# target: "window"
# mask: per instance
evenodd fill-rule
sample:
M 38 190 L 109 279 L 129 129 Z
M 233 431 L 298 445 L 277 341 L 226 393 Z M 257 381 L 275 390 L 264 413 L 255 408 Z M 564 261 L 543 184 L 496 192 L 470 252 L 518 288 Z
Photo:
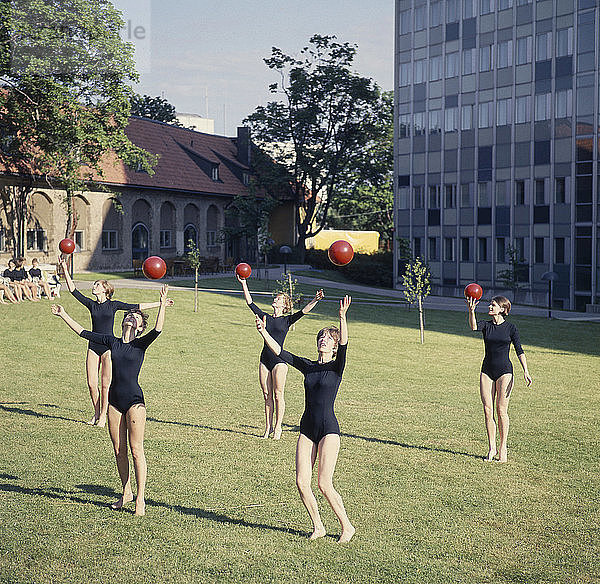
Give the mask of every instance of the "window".
M 457 77 L 459 74 L 459 52 L 446 53 L 446 70 L 445 77 L 448 78 Z
M 461 240 L 461 261 L 466 262 L 470 261 L 470 238 L 468 237 L 462 237 Z
M 400 34 L 407 34 L 411 32 L 411 21 L 412 11 L 410 10 L 400 12 L 399 17 Z
M 456 184 L 446 184 L 445 187 L 444 208 L 456 208 Z
M 461 130 L 469 130 L 473 128 L 472 117 L 473 105 L 463 105 L 461 109 Z
M 559 264 L 565 264 L 565 238 L 555 238 L 554 242 L 555 252 L 555 258 L 554 263 Z
M 496 206 L 508 206 L 509 204 L 508 185 L 508 181 L 497 181 L 496 184 L 496 197 L 495 202 Z
M 172 231 L 170 230 L 160 230 L 160 247 L 163 248 L 171 248 L 172 246 Z
M 494 11 L 494 0 L 480 0 L 480 14 L 482 15 L 490 13 Z
M 497 237 L 496 240 L 496 261 L 500 263 L 505 262 L 506 256 L 506 245 L 504 237 Z
M 479 104 L 479 111 L 478 128 L 484 128 L 491 127 L 493 122 L 493 102 L 485 102 Z
M 463 68 L 462 75 L 472 74 L 476 72 L 476 49 L 474 48 L 463 50 L 462 57 L 463 64 Z
M 497 114 L 496 125 L 501 126 L 510 125 L 512 122 L 511 111 L 512 113 L 512 101 L 509 97 L 509 99 L 502 99 L 497 101 Z
M 440 209 L 440 185 L 429 185 L 429 202 L 428 209 Z
M 442 123 L 442 110 L 431 110 L 429 113 L 429 134 L 441 133 Z
M 399 69 L 399 86 L 406 86 L 410 85 L 411 63 L 401 63 Z
M 410 189 L 407 185 L 406 187 L 398 187 L 398 209 L 409 209 L 409 197 Z
M 555 177 L 555 202 L 558 204 L 565 204 L 570 202 L 570 198 L 567 191 L 567 177 Z
M 85 249 L 84 246 L 84 232 L 80 230 L 74 232 L 74 241 L 76 245 L 76 249 L 82 250 Z
M 423 194 L 423 186 L 413 186 L 413 209 L 420 209 L 424 207 Z
M 478 207 L 491 207 L 490 203 L 489 184 L 491 183 L 485 182 L 479 182 L 478 185 Z
M 512 65 L 512 40 L 502 42 L 498 43 L 497 50 L 497 68 L 503 68 L 508 67 Z
M 209 247 L 216 246 L 217 242 L 216 231 L 208 231 L 206 232 L 207 238 L 207 246 Z
M 458 107 L 453 108 L 449 108 L 445 110 L 445 125 L 444 123 L 445 132 L 453 132 L 458 130 Z
M 118 235 L 117 231 L 111 230 L 102 230 L 102 251 L 109 250 L 114 250 L 118 249 Z
M 534 262 L 539 264 L 540 263 L 544 263 L 544 237 L 536 237 L 534 240 L 535 251 L 534 256 Z
M 44 251 L 45 247 L 45 233 L 43 229 L 28 229 L 27 232 L 27 251 Z
M 212 166 L 212 173 L 211 177 L 213 181 L 218 181 L 219 179 L 219 168 L 216 164 Z
M 455 242 L 454 238 L 448 237 L 444 237 L 444 261 L 454 261 L 455 257 L 454 250 L 454 242 Z
M 562 29 L 556 30 L 556 56 L 559 57 L 571 55 L 573 52 L 573 27 Z
M 490 71 L 493 65 L 493 45 L 489 45 L 480 47 L 480 65 L 479 69 L 481 72 Z
M 513 0 L 498 0 L 498 10 L 503 10 L 511 8 L 513 4 Z
M 545 192 L 545 179 L 540 179 L 535 181 L 535 205 L 544 205 L 546 201 Z
M 525 180 L 516 180 L 515 183 L 515 205 L 526 205 L 526 195 Z
M 567 89 L 569 90 L 557 91 L 555 95 L 555 118 L 564 118 L 572 116 L 572 89 Z
M 536 61 L 542 61 L 546 60 L 551 59 L 552 55 L 552 32 L 546 32 L 536 35 Z
M 192 245 L 197 246 L 197 232 L 196 228 L 193 224 L 189 224 L 185 226 L 184 233 L 184 250 L 186 253 L 192 251 Z
M 249 184 L 250 176 L 249 178 L 249 173 L 245 172 L 243 172 L 242 175 L 242 181 L 245 186 L 248 186 Z
M 461 207 L 472 207 L 473 203 L 472 191 L 473 193 L 472 183 L 461 184 Z
M 446 22 L 449 23 L 457 22 L 460 18 L 460 11 L 459 0 L 446 0 Z
M 436 2 L 432 2 L 430 6 L 430 27 L 436 27 L 442 25 L 442 16 L 443 12 L 441 0 Z
M 415 237 L 413 240 L 413 249 L 414 257 L 420 257 L 422 254 L 421 243 L 421 239 L 423 239 L 419 237 Z
M 530 121 L 530 96 L 516 97 L 515 119 L 515 123 L 526 123 Z
M 442 57 L 440 56 L 430 57 L 429 64 L 430 64 L 429 73 L 429 80 L 434 81 L 442 79 Z
M 488 262 L 488 245 L 487 238 L 481 236 L 478 240 L 478 261 L 483 262 Z
M 425 112 L 418 112 L 413 115 L 414 131 L 414 136 L 423 135 L 427 132 L 426 131 Z
M 414 8 L 414 30 L 417 31 L 424 30 L 426 27 L 426 9 L 427 9 L 426 5 L 421 5 L 423 6 L 418 6 Z
M 546 120 L 550 119 L 551 115 L 551 93 L 545 93 L 543 94 L 539 94 L 535 96 L 535 121 L 539 121 Z
M 411 118 L 410 114 L 402 114 L 404 115 L 399 115 L 398 120 L 399 121 L 398 128 L 398 138 L 405 138 L 410 137 Z
M 426 59 L 423 59 L 414 61 L 414 84 L 424 83 L 427 79 L 427 63 Z
M 515 237 L 515 246 L 518 260 L 524 262 L 525 260 L 525 238 L 521 237 L 517 237 L 516 239 Z
M 429 260 L 436 260 L 438 259 L 437 238 L 435 237 L 430 237 L 428 238 L 429 246 Z
M 532 58 L 532 37 L 530 36 L 525 37 L 517 38 L 516 43 L 516 65 L 522 65 L 531 62 Z
M 476 8 L 477 4 L 477 0 L 463 0 L 463 19 L 474 18 L 477 14 L 477 10 Z

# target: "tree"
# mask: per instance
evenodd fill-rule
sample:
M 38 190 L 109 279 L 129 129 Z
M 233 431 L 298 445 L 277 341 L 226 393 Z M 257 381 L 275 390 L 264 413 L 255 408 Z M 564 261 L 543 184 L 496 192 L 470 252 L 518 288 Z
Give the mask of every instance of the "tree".
M 270 92 L 281 95 L 281 100 L 269 102 L 266 106 L 260 106 L 245 120 L 250 126 L 254 138 L 287 173 L 287 184 L 296 203 L 296 221 L 300 259 L 303 260 L 306 238 L 316 235 L 325 226 L 336 188 L 345 168 L 352 168 L 368 140 L 367 128 L 373 116 L 373 110 L 381 94 L 371 79 L 358 76 L 351 69 L 357 48 L 347 43 L 337 43 L 334 36 L 315 35 L 301 51 L 298 59 L 286 54 L 280 49 L 273 46 L 271 57 L 265 60 L 266 65 L 280 75 L 280 82 L 269 85 Z
M 335 228 L 378 231 L 381 236 L 380 245 L 387 250 L 391 249 L 394 228 L 393 223 L 393 136 L 394 132 L 393 109 L 393 92 L 384 92 L 380 98 L 368 128 L 369 134 L 368 141 L 365 146 L 358 154 L 356 164 L 344 173 L 332 203 L 332 212 L 328 225 Z
M 424 344 L 424 336 L 423 299 L 431 292 L 430 281 L 431 275 L 427 266 L 421 262 L 421 258 L 417 257 L 415 260 L 407 265 L 403 278 L 404 294 L 408 302 L 412 305 L 417 299 L 419 312 L 420 340 Z
M 2 204 L 9 220 L 15 253 L 22 254 L 29 198 L 36 183 L 43 179 L 49 186 L 62 188 L 66 191 L 65 204 L 67 213 L 66 236 L 73 230 L 72 195 L 85 188 L 91 179 L 102 176 L 102 166 L 109 151 L 130 166 L 150 171 L 154 158 L 129 140 L 125 133 L 130 111 L 130 83 L 136 80 L 132 46 L 121 41 L 119 33 L 123 23 L 120 15 L 108 0 L 56 2 L 45 0 L 21 0 L 21 2 L 0 2 L 0 14 L 5 42 L 0 42 L 0 136 L 4 145 L 0 152 L 0 165 L 4 171 L 16 175 L 17 186 L 2 187 Z
M 198 272 L 202 262 L 202 258 L 198 247 L 195 242 L 191 239 L 189 239 L 188 244 L 189 250 L 187 253 L 187 260 L 190 266 L 194 268 L 195 274 L 194 299 L 194 312 L 197 312 L 198 302 Z
M 509 244 L 506 250 L 506 256 L 508 256 L 508 268 L 499 272 L 497 277 L 499 281 L 503 283 L 505 287 L 511 289 L 513 293 L 513 301 L 516 297 L 517 292 L 521 287 L 521 283 L 526 283 L 528 280 L 528 266 L 520 255 L 517 247 L 513 245 Z
M 176 117 L 176 108 L 165 99 L 159 96 L 153 97 L 146 95 L 135 94 L 131 100 L 131 114 L 171 124 L 177 126 L 181 126 Z

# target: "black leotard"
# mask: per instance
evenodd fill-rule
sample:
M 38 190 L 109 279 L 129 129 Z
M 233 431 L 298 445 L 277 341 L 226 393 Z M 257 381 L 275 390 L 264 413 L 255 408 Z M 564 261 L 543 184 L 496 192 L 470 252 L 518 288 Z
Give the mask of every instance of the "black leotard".
M 8 278 L 11 282 L 14 281 L 15 281 L 14 274 L 14 270 L 11 270 L 7 268 L 7 269 L 4 270 L 3 275 L 4 278 Z
M 12 271 L 12 274 L 11 279 L 18 282 L 23 281 L 27 279 L 27 273 L 25 269 L 23 268 L 19 268 L 21 269 L 16 269 Z
M 41 279 L 42 277 L 42 273 L 40 268 L 31 268 L 28 273 L 31 278 L 36 278 Z
M 93 300 L 75 289 L 72 294 L 77 300 L 87 307 L 91 314 L 92 326 L 92 332 L 100 334 L 113 334 L 114 320 L 115 313 L 119 310 L 128 311 L 134 309 L 139 308 L 139 304 L 130 304 L 119 301 L 107 300 L 101 303 Z M 105 345 L 90 341 L 88 348 L 100 356 L 108 350 Z
M 154 329 L 145 335 L 134 339 L 128 343 L 124 343 L 121 338 L 117 338 L 111 334 L 100 334 L 84 330 L 80 334 L 80 336 L 111 351 L 112 367 L 112 380 L 109 389 L 109 403 L 124 415 L 133 404 L 145 404 L 142 390 L 138 382 L 138 377 L 145 354 L 146 348 L 157 338 L 160 333 Z
M 264 312 L 253 303 L 248 306 L 258 317 L 262 319 L 266 316 L 266 329 L 276 342 L 282 347 L 287 334 L 291 325 L 298 321 L 304 314 L 301 310 L 290 315 L 275 317 Z M 282 359 L 274 354 L 264 342 L 260 358 L 260 362 L 264 364 L 270 372 L 278 363 L 285 363 Z
M 503 375 L 508 373 L 513 374 L 513 369 L 512 364 L 509 358 L 510 344 L 512 341 L 517 355 L 520 355 L 524 353 L 520 343 L 519 333 L 515 325 L 505 320 L 503 323 L 497 325 L 490 321 L 481 321 L 477 323 L 477 330 L 482 332 L 485 346 L 485 354 L 481 371 L 494 381 Z
M 341 381 L 346 359 L 347 344 L 338 346 L 338 350 L 335 359 L 326 363 L 320 363 L 294 355 L 283 349 L 280 354 L 281 358 L 304 374 L 305 400 L 305 409 L 300 422 L 300 432 L 317 444 L 326 434 L 340 434 L 339 424 L 334 412 L 334 404 Z

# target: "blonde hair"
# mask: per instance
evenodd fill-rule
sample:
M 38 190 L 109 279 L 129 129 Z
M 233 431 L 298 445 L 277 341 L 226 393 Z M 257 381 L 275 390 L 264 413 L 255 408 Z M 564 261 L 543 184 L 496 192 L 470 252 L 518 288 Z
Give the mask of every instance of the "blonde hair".
M 321 337 L 328 333 L 329 333 L 335 342 L 335 345 L 333 351 L 333 356 L 335 357 L 338 348 L 341 335 L 339 328 L 332 325 L 327 327 L 322 328 L 317 334 L 316 341 L 318 346 L 319 341 Z
M 96 282 L 102 285 L 103 288 L 107 298 L 110 300 L 114 294 L 115 290 L 114 286 L 109 282 L 106 280 L 97 280 Z
M 275 298 L 282 297 L 284 301 L 284 313 L 288 313 L 292 311 L 293 306 L 291 297 L 286 293 L 281 292 L 276 294 Z
M 499 305 L 502 309 L 502 316 L 508 316 L 510 312 L 511 308 L 511 302 L 506 297 L 502 296 L 493 296 L 492 301 Z

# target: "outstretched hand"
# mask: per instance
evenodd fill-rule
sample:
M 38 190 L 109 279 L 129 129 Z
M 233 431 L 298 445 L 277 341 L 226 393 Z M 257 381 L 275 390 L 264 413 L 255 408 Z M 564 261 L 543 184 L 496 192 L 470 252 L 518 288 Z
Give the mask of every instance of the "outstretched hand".
M 257 315 L 255 315 L 255 320 L 257 329 L 261 335 L 266 331 L 266 317 L 265 315 L 262 319 Z
M 323 299 L 324 297 L 324 293 L 323 289 L 321 289 L 316 292 L 314 300 L 317 301 L 319 301 Z
M 346 314 L 347 311 L 351 303 L 351 297 L 347 295 L 340 301 L 340 303 L 339 314 L 340 318 L 345 318 Z
M 235 272 L 235 276 L 239 283 L 243 285 L 244 284 L 246 280 L 245 278 L 241 278 L 237 273 L 238 272 Z
M 61 316 L 65 314 L 65 310 L 61 305 L 53 304 L 51 306 L 51 311 L 53 315 L 57 316 Z
M 163 284 L 160 290 L 160 303 L 166 306 L 170 306 L 174 305 L 172 299 L 168 298 L 167 299 L 168 286 L 167 284 Z
M 465 301 L 467 305 L 469 311 L 475 312 L 476 307 L 479 303 L 479 301 L 474 298 L 470 297 L 465 297 Z

